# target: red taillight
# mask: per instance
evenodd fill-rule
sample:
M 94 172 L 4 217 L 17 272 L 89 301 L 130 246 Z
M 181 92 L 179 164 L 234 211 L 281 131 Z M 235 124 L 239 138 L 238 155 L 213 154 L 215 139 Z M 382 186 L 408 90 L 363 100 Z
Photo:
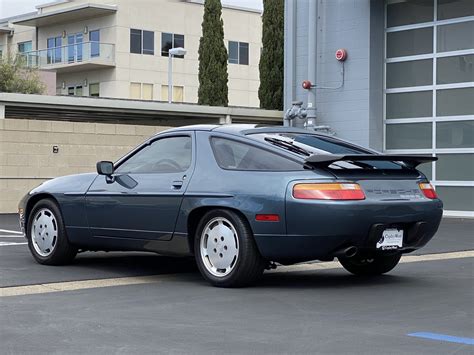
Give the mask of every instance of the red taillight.
M 438 197 L 435 190 L 431 184 L 429 183 L 419 183 L 419 186 L 425 197 L 429 199 L 437 199 Z
M 277 214 L 257 214 L 255 218 L 257 220 L 255 221 L 273 222 L 279 222 L 280 220 L 279 215 Z
M 293 188 L 293 197 L 297 199 L 305 199 L 328 200 L 365 200 L 365 195 L 361 188 L 358 184 L 352 183 L 306 183 L 304 184 L 296 184 Z

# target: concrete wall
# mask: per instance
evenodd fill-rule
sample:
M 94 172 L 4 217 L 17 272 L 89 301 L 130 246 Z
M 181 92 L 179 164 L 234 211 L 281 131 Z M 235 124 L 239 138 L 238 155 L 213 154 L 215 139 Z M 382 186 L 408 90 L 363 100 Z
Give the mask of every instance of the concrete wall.
M 285 6 L 294 6 L 295 25 L 287 30 L 285 44 L 285 51 L 289 51 L 285 59 L 285 65 L 293 68 L 286 68 L 286 73 L 293 73 L 293 78 L 285 81 L 285 109 L 287 109 L 293 100 L 300 100 L 307 104 L 308 92 L 301 87 L 302 80 L 308 79 L 308 56 L 316 56 L 316 79 L 314 85 L 329 87 L 337 87 L 342 83 L 341 64 L 335 58 L 335 51 L 339 48 L 345 48 L 349 54 L 345 64 L 345 79 L 343 87 L 336 89 L 311 89 L 316 91 L 316 106 L 317 124 L 330 126 L 338 136 L 375 149 L 382 150 L 383 96 L 383 2 L 376 0 L 359 0 L 355 1 L 339 0 L 318 0 L 317 9 L 317 19 L 316 53 L 308 53 L 308 20 L 309 2 L 314 0 L 303 0 L 295 1 L 287 0 Z M 286 78 L 292 77 L 287 74 Z
M 0 213 L 12 213 L 17 211 L 17 205 L 22 196 L 31 189 L 49 178 L 77 173 L 95 171 L 95 163 L 100 160 L 115 160 L 127 153 L 129 150 L 154 134 L 167 128 L 147 126 L 99 123 L 36 120 L 20 119 L 0 119 Z M 59 152 L 53 154 L 53 146 L 58 146 Z

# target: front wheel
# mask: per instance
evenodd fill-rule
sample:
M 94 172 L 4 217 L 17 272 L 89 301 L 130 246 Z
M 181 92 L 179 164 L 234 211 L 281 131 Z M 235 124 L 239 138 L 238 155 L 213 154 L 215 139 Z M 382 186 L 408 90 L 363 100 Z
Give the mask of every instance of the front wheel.
M 197 264 L 202 276 L 213 285 L 219 287 L 239 287 L 248 285 L 253 283 L 262 275 L 265 265 L 265 261 L 261 256 L 254 241 L 252 232 L 246 220 L 236 213 L 228 210 L 218 209 L 210 211 L 203 216 L 198 226 L 195 238 L 194 249 Z
M 59 265 L 71 262 L 77 254 L 77 249 L 68 242 L 66 232 L 61 213 L 56 203 L 49 199 L 44 199 L 36 203 L 31 212 L 28 220 L 27 231 L 28 246 L 33 256 L 38 263 L 49 265 Z
M 388 272 L 395 268 L 399 262 L 401 257 L 401 253 L 396 255 L 378 255 L 370 257 L 363 257 L 355 256 L 351 258 L 339 258 L 339 261 L 344 268 L 351 273 L 355 275 L 371 276 L 380 275 Z

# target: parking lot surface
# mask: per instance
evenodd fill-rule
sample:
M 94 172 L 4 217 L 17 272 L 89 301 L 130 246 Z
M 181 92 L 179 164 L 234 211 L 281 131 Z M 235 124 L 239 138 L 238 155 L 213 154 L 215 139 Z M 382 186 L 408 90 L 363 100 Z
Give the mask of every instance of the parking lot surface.
M 474 339 L 474 220 L 444 219 L 437 236 L 429 245 L 412 256 L 403 257 L 401 264 L 389 274 L 378 278 L 364 278 L 351 276 L 336 263 L 317 263 L 278 268 L 266 273 L 258 286 L 244 289 L 221 289 L 210 287 L 200 276 L 192 260 L 167 258 L 145 253 L 81 253 L 72 265 L 59 267 L 40 266 L 32 259 L 24 239 L 18 232 L 16 215 L 2 215 L 0 219 L 0 354 L 79 354 L 224 353 L 247 354 L 251 353 L 394 354 L 473 354 Z

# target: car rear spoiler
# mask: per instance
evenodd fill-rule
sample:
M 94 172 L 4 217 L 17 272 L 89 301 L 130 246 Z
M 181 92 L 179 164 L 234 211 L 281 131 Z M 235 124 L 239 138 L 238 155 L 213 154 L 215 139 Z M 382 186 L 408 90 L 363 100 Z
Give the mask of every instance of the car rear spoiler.
M 314 154 L 305 159 L 305 164 L 314 167 L 323 168 L 327 167 L 333 163 L 339 161 L 350 161 L 354 162 L 361 161 L 383 161 L 402 162 L 409 168 L 415 168 L 420 164 L 437 161 L 437 157 L 406 155 L 379 155 L 375 154 L 371 155 L 369 154 L 365 155 L 361 154 L 352 155 L 332 154 Z

